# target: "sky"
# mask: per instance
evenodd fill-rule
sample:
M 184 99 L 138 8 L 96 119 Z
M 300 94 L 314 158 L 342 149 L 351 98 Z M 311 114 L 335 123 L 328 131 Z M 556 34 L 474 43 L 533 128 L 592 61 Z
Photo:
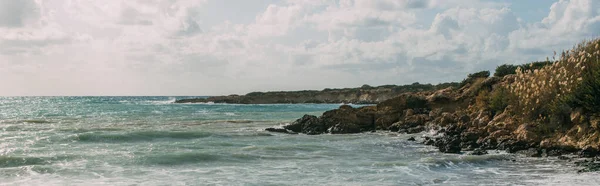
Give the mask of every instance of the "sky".
M 372 85 L 451 82 L 463 80 L 468 73 L 493 69 L 500 64 L 518 64 L 551 58 L 554 51 L 560 52 L 583 40 L 598 37 L 600 29 L 600 0 L 538 0 L 534 1 L 508 0 L 102 0 L 0 0 L 0 96 L 76 96 L 215 95 L 240 94 L 256 91 L 295 90 L 320 90 L 326 88 L 358 87 L 364 84 Z

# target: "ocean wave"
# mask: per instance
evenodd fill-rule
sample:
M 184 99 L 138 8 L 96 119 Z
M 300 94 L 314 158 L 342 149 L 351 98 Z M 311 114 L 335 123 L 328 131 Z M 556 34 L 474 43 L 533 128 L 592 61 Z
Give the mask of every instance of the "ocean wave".
M 58 161 L 67 159 L 71 159 L 72 157 L 65 156 L 49 157 L 37 157 L 15 156 L 6 156 L 2 155 L 1 157 L 0 155 L 0 168 L 15 167 L 27 166 L 34 165 L 44 165 L 52 163 L 52 161 Z
M 53 123 L 55 123 L 49 120 L 39 119 L 27 119 L 25 120 L 19 120 L 15 122 L 18 123 L 25 123 L 38 124 L 42 124 Z
M 218 161 L 222 158 L 218 155 L 214 154 L 203 153 L 197 152 L 189 152 L 187 153 L 166 154 L 160 155 L 153 155 L 139 158 L 138 161 L 143 164 L 160 165 L 179 165 L 197 163 Z
M 442 157 L 429 157 L 420 159 L 421 162 L 436 165 L 444 165 L 446 166 L 466 163 L 467 164 L 481 164 L 490 162 L 495 161 L 502 161 L 509 160 L 515 156 L 511 154 L 501 153 L 496 154 L 478 155 L 449 155 Z
M 189 139 L 204 138 L 209 137 L 215 135 L 207 132 L 198 132 L 176 131 L 138 131 L 140 132 L 118 133 L 98 133 L 100 132 L 78 134 L 72 138 L 76 141 L 87 142 L 130 142 L 145 141 L 149 141 L 162 138 L 181 139 Z

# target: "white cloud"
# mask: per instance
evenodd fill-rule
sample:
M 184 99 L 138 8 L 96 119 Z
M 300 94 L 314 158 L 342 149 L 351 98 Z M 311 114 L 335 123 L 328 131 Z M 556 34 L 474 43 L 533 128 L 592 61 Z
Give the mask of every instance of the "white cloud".
M 261 13 L 229 12 L 254 17 L 250 23 L 232 20 L 217 24 L 204 24 L 212 19 L 206 12 L 210 3 L 194 0 L 162 0 L 142 1 L 48 0 L 26 1 L 7 0 L 0 2 L 0 83 L 4 87 L 0 95 L 193 95 L 241 93 L 259 90 L 287 90 L 358 86 L 365 84 L 400 84 L 404 83 L 458 81 L 470 72 L 492 68 L 503 63 L 525 62 L 542 59 L 553 50 L 564 49 L 585 38 L 593 37 L 600 28 L 600 4 L 593 0 L 561 0 L 549 7 L 545 18 L 536 22 L 522 22 L 508 4 L 490 1 L 388 0 L 284 0 L 264 5 Z

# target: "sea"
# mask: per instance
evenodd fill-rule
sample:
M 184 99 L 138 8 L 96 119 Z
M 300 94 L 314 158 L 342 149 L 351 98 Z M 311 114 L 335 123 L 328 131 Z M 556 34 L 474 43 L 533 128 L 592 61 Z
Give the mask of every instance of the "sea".
M 0 185 L 258 185 L 478 185 L 600 185 L 599 173 L 577 173 L 578 168 L 571 162 L 554 158 L 531 158 L 499 151 L 490 151 L 489 155 L 446 154 L 438 152 L 435 147 L 420 144 L 422 137 L 434 133 L 404 134 L 381 131 L 371 133 L 332 135 L 315 135 L 271 133 L 263 130 L 269 127 L 281 127 L 306 114 L 319 115 L 328 110 L 336 108 L 341 104 L 215 104 L 211 103 L 195 104 L 175 104 L 174 100 L 190 97 L 0 97 Z M 407 141 L 411 137 L 415 137 L 418 141 Z

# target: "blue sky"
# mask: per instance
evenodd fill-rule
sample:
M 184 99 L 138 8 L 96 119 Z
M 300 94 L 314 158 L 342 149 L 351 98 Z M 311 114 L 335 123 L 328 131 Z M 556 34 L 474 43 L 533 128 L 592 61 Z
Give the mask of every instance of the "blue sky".
M 341 87 L 356 87 L 366 84 L 372 85 L 422 83 L 434 83 L 463 80 L 466 74 L 482 70 L 492 70 L 498 65 L 507 63 L 516 64 L 545 59 L 556 51 L 568 49 L 581 40 L 597 37 L 600 26 L 600 2 L 593 0 L 550 0 L 528 1 L 505 0 L 291 0 L 92 0 L 4 0 L 0 2 L 0 73 L 1 95 L 203 95 L 242 94 L 253 91 L 319 89 Z

